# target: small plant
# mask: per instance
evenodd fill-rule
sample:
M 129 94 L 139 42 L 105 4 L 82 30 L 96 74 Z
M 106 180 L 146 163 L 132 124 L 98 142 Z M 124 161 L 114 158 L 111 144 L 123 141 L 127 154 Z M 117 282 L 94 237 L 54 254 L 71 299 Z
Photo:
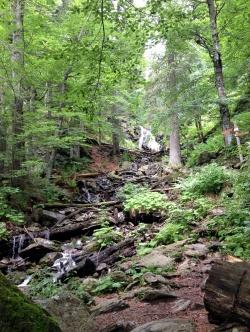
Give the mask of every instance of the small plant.
M 92 293 L 97 295 L 102 294 L 108 293 L 119 290 L 125 286 L 125 282 L 120 281 L 116 281 L 111 278 L 111 276 L 106 276 L 100 279 L 99 278 L 97 285 L 93 288 Z
M 134 216 L 137 214 L 143 213 L 148 214 L 155 212 L 159 212 L 163 213 L 167 211 L 168 207 L 168 203 L 164 195 L 160 193 L 156 192 L 152 192 L 148 189 L 141 192 L 137 193 L 132 197 L 127 198 L 124 203 L 124 209 Z
M 216 194 L 220 192 L 225 182 L 228 178 L 228 176 L 223 167 L 217 165 L 214 163 L 203 167 L 196 174 L 192 175 L 185 179 L 180 182 L 176 187 L 181 189 L 185 193 L 190 193 L 196 195 L 202 195 L 212 193 Z
M 163 226 L 163 227 L 160 231 L 156 236 L 154 240 L 155 240 L 157 244 L 170 244 L 178 241 L 183 239 L 183 233 L 185 228 L 182 224 L 168 223 Z
M 45 268 L 39 270 L 32 275 L 32 278 L 30 284 L 30 294 L 33 296 L 42 296 L 48 298 L 49 298 L 60 293 L 62 289 L 61 285 L 53 282 L 53 277 L 49 268 Z
M 109 224 L 109 223 L 106 212 L 102 211 L 99 216 L 101 224 L 101 228 L 94 231 L 93 236 L 93 238 L 96 242 L 99 248 L 101 248 L 105 247 L 114 243 L 116 243 L 123 239 L 123 235 L 119 232 L 114 230 Z
M 0 239 L 7 239 L 8 235 L 8 230 L 7 232 L 6 226 L 4 222 L 0 222 Z

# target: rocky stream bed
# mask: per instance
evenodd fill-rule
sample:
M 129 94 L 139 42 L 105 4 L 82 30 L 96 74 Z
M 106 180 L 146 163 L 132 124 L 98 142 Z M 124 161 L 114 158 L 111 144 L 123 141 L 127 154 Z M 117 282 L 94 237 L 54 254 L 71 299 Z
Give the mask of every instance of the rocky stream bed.
M 30 283 L 40 269 L 48 268 L 52 283 L 67 284 L 71 275 L 82 283 L 86 292 L 97 283 L 100 277 L 109 276 L 113 282 L 123 284 L 123 289 L 117 292 L 113 289 L 106 295 L 88 295 L 88 305 L 84 304 L 73 294 L 67 290 L 48 299 L 32 296 L 33 300 L 41 305 L 58 319 L 61 330 L 66 332 L 77 331 L 100 331 L 104 332 L 132 331 L 136 332 L 163 331 L 201 332 L 216 331 L 246 331 L 236 327 L 220 330 L 209 322 L 203 300 L 205 283 L 213 261 L 230 259 L 219 254 L 220 243 L 208 240 L 198 228 L 193 230 L 198 234 L 196 242 L 191 238 L 156 247 L 149 253 L 143 256 L 137 255 L 136 242 L 146 242 L 151 240 L 164 223 L 161 213 L 141 214 L 131 215 L 125 211 L 118 191 L 127 183 L 148 185 L 151 190 L 163 193 L 170 201 L 175 199 L 176 194 L 172 187 L 178 175 L 160 162 L 160 155 L 137 152 L 133 162 L 124 162 L 120 168 L 107 173 L 96 172 L 76 174 L 77 189 L 70 203 L 55 203 L 46 205 L 33 211 L 34 220 L 31 225 L 15 231 L 11 241 L 0 241 L 0 270 L 26 294 L 30 296 Z M 122 240 L 97 249 L 92 233 L 101 227 L 100 215 L 104 210 L 109 226 L 122 235 Z M 140 223 L 148 226 L 140 230 Z

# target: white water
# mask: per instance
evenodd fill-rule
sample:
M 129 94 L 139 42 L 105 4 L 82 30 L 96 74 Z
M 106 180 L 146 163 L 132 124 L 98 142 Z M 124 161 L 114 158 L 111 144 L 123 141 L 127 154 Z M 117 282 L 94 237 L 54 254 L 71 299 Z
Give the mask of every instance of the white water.
M 26 287 L 28 285 L 32 278 L 32 276 L 27 276 L 24 281 L 20 284 L 19 283 L 18 287 Z
M 142 150 L 143 148 L 143 146 L 145 146 L 150 150 L 153 152 L 158 152 L 161 150 L 161 146 L 160 145 L 156 140 L 152 133 L 151 134 L 151 130 L 145 128 L 141 126 L 140 125 L 141 134 L 140 132 L 139 145 L 139 149 Z
M 14 236 L 13 239 L 12 256 L 13 259 L 15 259 L 18 255 L 22 249 L 24 244 L 25 237 L 26 236 L 22 234 L 20 235 Z
M 73 260 L 72 256 L 73 255 L 69 252 L 66 251 L 62 253 L 62 257 L 56 260 L 53 265 L 52 268 L 58 271 L 53 275 L 53 282 L 57 282 L 59 275 L 68 271 L 76 265 L 75 261 Z

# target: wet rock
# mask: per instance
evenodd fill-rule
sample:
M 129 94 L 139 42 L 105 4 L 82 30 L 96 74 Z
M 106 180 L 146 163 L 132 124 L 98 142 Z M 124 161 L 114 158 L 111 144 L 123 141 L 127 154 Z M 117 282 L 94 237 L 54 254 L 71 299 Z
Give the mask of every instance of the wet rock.
M 31 261 L 37 262 L 44 256 L 49 252 L 58 251 L 58 247 L 52 241 L 41 238 L 35 238 L 34 241 L 36 241 L 24 249 L 19 252 L 21 253 L 19 253 L 22 258 L 27 258 Z
M 52 225 L 58 222 L 59 223 L 65 216 L 62 214 L 47 210 L 42 210 L 40 213 L 39 219 L 38 222 L 43 225 L 48 226 Z
M 205 258 L 207 255 L 209 251 L 208 247 L 206 245 L 199 243 L 195 243 L 197 244 L 188 245 L 184 253 L 186 256 L 193 257 Z
M 18 288 L 13 285 L 0 273 L 0 330 L 6 332 L 10 331 L 21 332 L 25 331 L 34 332 L 40 331 L 47 332 L 60 332 L 61 330 L 55 320 L 44 310 L 39 306 L 33 302 L 18 290 Z
M 129 307 L 129 305 L 125 302 L 122 300 L 117 300 L 112 299 L 101 303 L 92 309 L 91 312 L 96 316 L 105 313 L 119 311 L 124 310 L 124 309 Z
M 48 266 L 52 266 L 57 259 L 60 258 L 61 254 L 57 252 L 50 252 L 45 255 L 45 256 L 40 259 L 39 264 L 39 265 Z
M 187 320 L 181 319 L 171 319 L 168 318 L 164 319 L 150 322 L 140 326 L 132 330 L 132 332 L 195 332 L 195 327 L 193 323 Z
M 127 322 L 119 321 L 115 323 L 108 326 L 101 331 L 104 332 L 129 332 L 135 328 L 136 326 L 136 324 L 132 322 Z
M 138 264 L 144 267 L 154 267 L 169 268 L 174 266 L 174 259 L 170 257 L 166 256 L 161 253 L 156 249 L 157 250 L 154 250 L 149 254 L 148 254 L 141 258 Z
M 95 327 L 93 319 L 90 315 L 89 311 L 85 305 L 76 297 L 70 293 L 66 292 L 57 296 L 51 299 L 41 300 L 37 300 L 46 310 L 56 318 L 60 327 L 62 332 L 95 332 Z
M 180 299 L 178 300 L 174 303 L 174 304 L 172 308 L 172 313 L 177 313 L 181 311 L 186 310 L 191 304 L 191 300 L 185 299 Z

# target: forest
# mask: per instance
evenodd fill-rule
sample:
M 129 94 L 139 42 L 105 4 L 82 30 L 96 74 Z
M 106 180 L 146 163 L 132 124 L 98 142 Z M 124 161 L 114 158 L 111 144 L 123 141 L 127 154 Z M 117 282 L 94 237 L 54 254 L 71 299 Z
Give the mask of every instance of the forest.
M 250 71 L 250 3 L 245 0 L 0 0 L 0 332 L 244 332 L 250 331 Z

